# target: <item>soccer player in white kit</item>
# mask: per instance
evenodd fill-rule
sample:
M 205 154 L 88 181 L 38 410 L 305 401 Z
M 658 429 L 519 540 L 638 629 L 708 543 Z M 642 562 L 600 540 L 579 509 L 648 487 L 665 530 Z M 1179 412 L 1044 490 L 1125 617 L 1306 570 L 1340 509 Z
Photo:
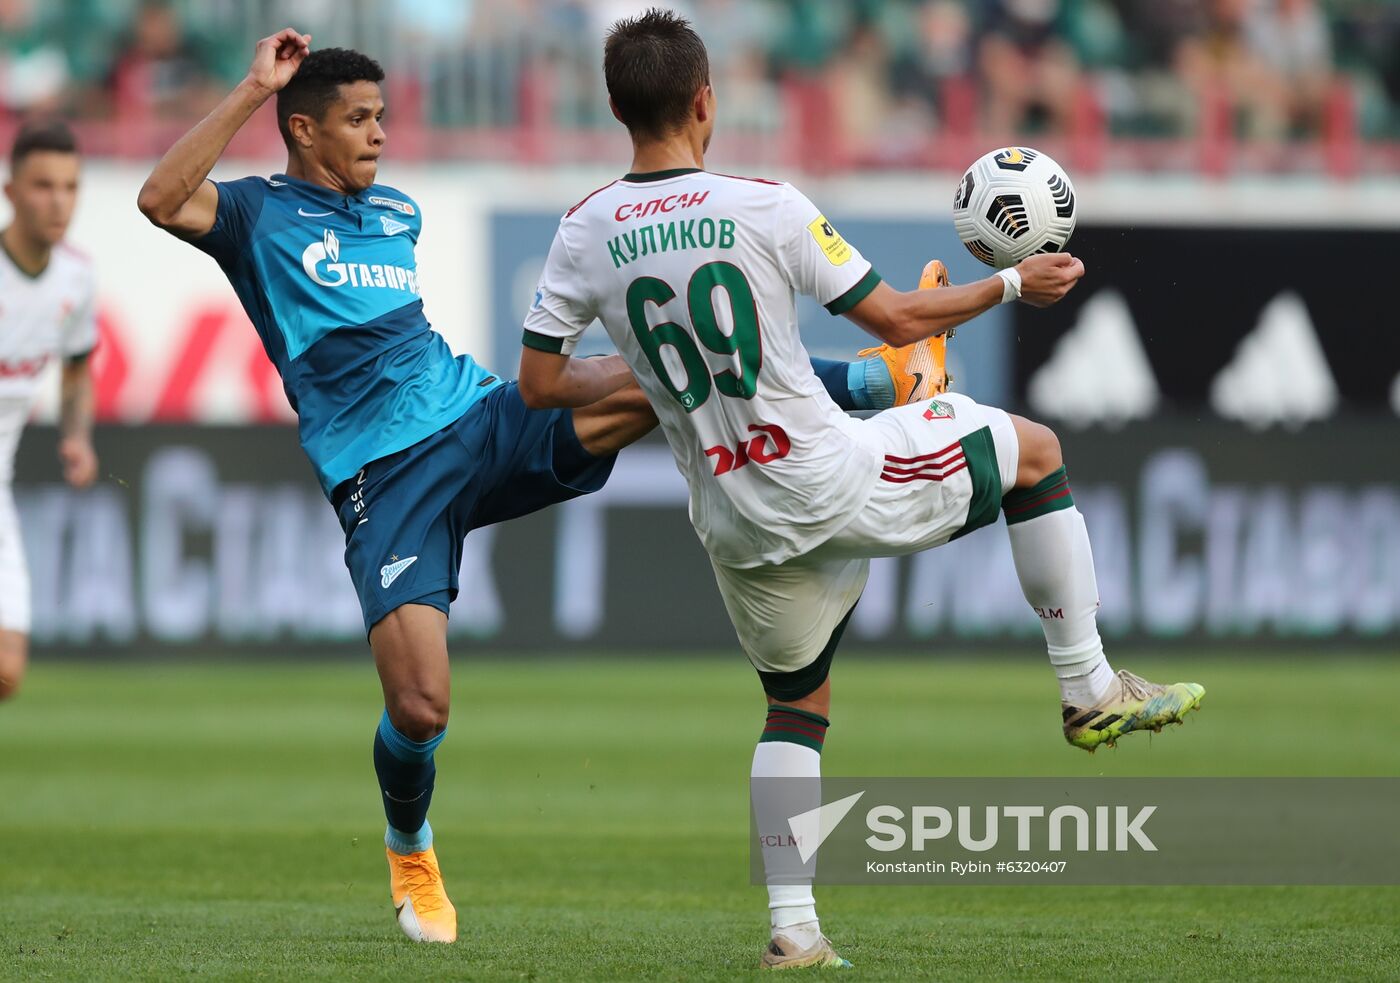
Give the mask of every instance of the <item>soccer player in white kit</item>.
M 614 25 L 605 44 L 604 72 L 614 113 L 627 127 L 635 144 L 632 172 L 588 197 L 562 218 L 526 325 L 519 383 L 526 404 L 542 407 L 585 405 L 612 392 L 604 375 L 569 355 L 587 325 L 600 319 L 654 407 L 690 491 L 690 518 L 710 556 L 727 610 L 769 699 L 767 721 L 753 759 L 753 778 L 818 778 L 830 703 L 829 666 L 843 628 L 866 583 L 869 559 L 930 549 L 1006 516 L 1017 572 L 1026 598 L 1040 619 L 1062 692 L 1064 734 L 1071 743 L 1091 750 L 1135 730 L 1159 728 L 1197 705 L 1204 690 L 1194 684 L 1158 685 L 1109 668 L 1095 624 L 1098 597 L 1087 531 L 1074 505 L 1056 437 L 1045 427 L 951 392 L 859 420 L 840 412 L 814 377 L 798 331 L 793 293 L 806 293 L 893 347 L 945 332 L 995 305 L 1019 299 L 1041 307 L 1058 301 L 1084 273 L 1081 262 L 1065 254 L 1037 256 L 975 284 L 902 293 L 891 289 L 807 198 L 785 183 L 725 176 L 702 170 L 716 114 L 704 45 L 681 17 L 656 9 Z M 845 964 L 819 928 L 810 882 L 776 881 L 769 862 L 770 941 L 760 964 L 769 968 Z
M 3 189 L 12 207 L 12 220 L 0 233 L 0 394 L 0 701 L 16 693 L 27 665 L 31 589 L 11 485 L 15 453 L 44 369 L 54 360 L 61 360 L 60 437 L 58 452 L 65 478 L 73 487 L 85 487 L 95 480 L 98 464 L 91 440 L 93 399 L 88 357 L 96 343 L 93 269 L 90 260 L 62 242 L 75 209 L 80 164 L 73 134 L 63 123 L 52 121 L 27 124 L 19 131 L 11 148 L 9 177 Z

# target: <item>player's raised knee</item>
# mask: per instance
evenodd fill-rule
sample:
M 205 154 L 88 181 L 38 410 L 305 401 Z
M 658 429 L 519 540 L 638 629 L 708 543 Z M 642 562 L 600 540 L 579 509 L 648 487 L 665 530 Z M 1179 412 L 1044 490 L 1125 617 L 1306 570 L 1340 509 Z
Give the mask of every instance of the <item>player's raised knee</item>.
M 1063 456 L 1058 436 L 1047 426 L 1013 414 L 1012 419 L 1019 443 L 1019 456 L 1017 472 L 1016 487 L 1031 487 L 1052 472 L 1063 466 Z
M 446 730 L 449 710 L 446 694 L 440 696 L 419 691 L 397 694 L 389 699 L 387 708 L 391 723 L 398 732 L 411 740 L 420 742 L 429 740 Z

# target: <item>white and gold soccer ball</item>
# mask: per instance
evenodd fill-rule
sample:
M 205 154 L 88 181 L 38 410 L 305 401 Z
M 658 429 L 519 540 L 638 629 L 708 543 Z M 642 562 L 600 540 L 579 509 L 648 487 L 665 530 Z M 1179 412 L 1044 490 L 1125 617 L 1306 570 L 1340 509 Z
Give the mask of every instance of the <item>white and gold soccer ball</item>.
M 1064 251 L 1076 225 L 1076 200 L 1073 185 L 1064 170 L 1045 153 L 1024 147 L 1008 147 L 984 155 L 967 170 L 955 192 L 953 214 L 955 229 L 966 247 L 979 260 L 998 269 L 1010 267 L 1033 254 Z

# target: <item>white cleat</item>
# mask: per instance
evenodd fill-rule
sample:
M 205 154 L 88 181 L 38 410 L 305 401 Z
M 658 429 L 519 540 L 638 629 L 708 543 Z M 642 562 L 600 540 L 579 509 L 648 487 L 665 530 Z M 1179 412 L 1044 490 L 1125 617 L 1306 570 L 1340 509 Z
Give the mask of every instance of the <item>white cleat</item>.
M 808 949 L 800 949 L 792 940 L 782 935 L 774 935 L 761 957 L 760 968 L 774 970 L 814 967 L 839 968 L 851 968 L 852 964 L 837 953 L 828 939 L 823 935 Z

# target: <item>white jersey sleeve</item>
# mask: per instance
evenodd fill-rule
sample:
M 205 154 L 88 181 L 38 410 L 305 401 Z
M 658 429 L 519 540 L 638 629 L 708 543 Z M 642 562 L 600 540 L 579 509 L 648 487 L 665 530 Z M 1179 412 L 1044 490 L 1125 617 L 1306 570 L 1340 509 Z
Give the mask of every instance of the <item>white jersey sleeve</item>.
M 797 292 L 814 298 L 834 314 L 843 314 L 866 296 L 879 280 L 869 261 L 850 245 L 807 197 L 791 186 L 783 186 L 786 193 L 780 211 L 778 254 L 789 283 Z
M 524 323 L 524 344 L 529 347 L 553 353 L 572 354 L 579 338 L 596 317 L 595 309 L 586 296 L 586 281 L 577 269 L 565 238 L 565 227 L 562 221 L 554 239 L 531 306 Z

